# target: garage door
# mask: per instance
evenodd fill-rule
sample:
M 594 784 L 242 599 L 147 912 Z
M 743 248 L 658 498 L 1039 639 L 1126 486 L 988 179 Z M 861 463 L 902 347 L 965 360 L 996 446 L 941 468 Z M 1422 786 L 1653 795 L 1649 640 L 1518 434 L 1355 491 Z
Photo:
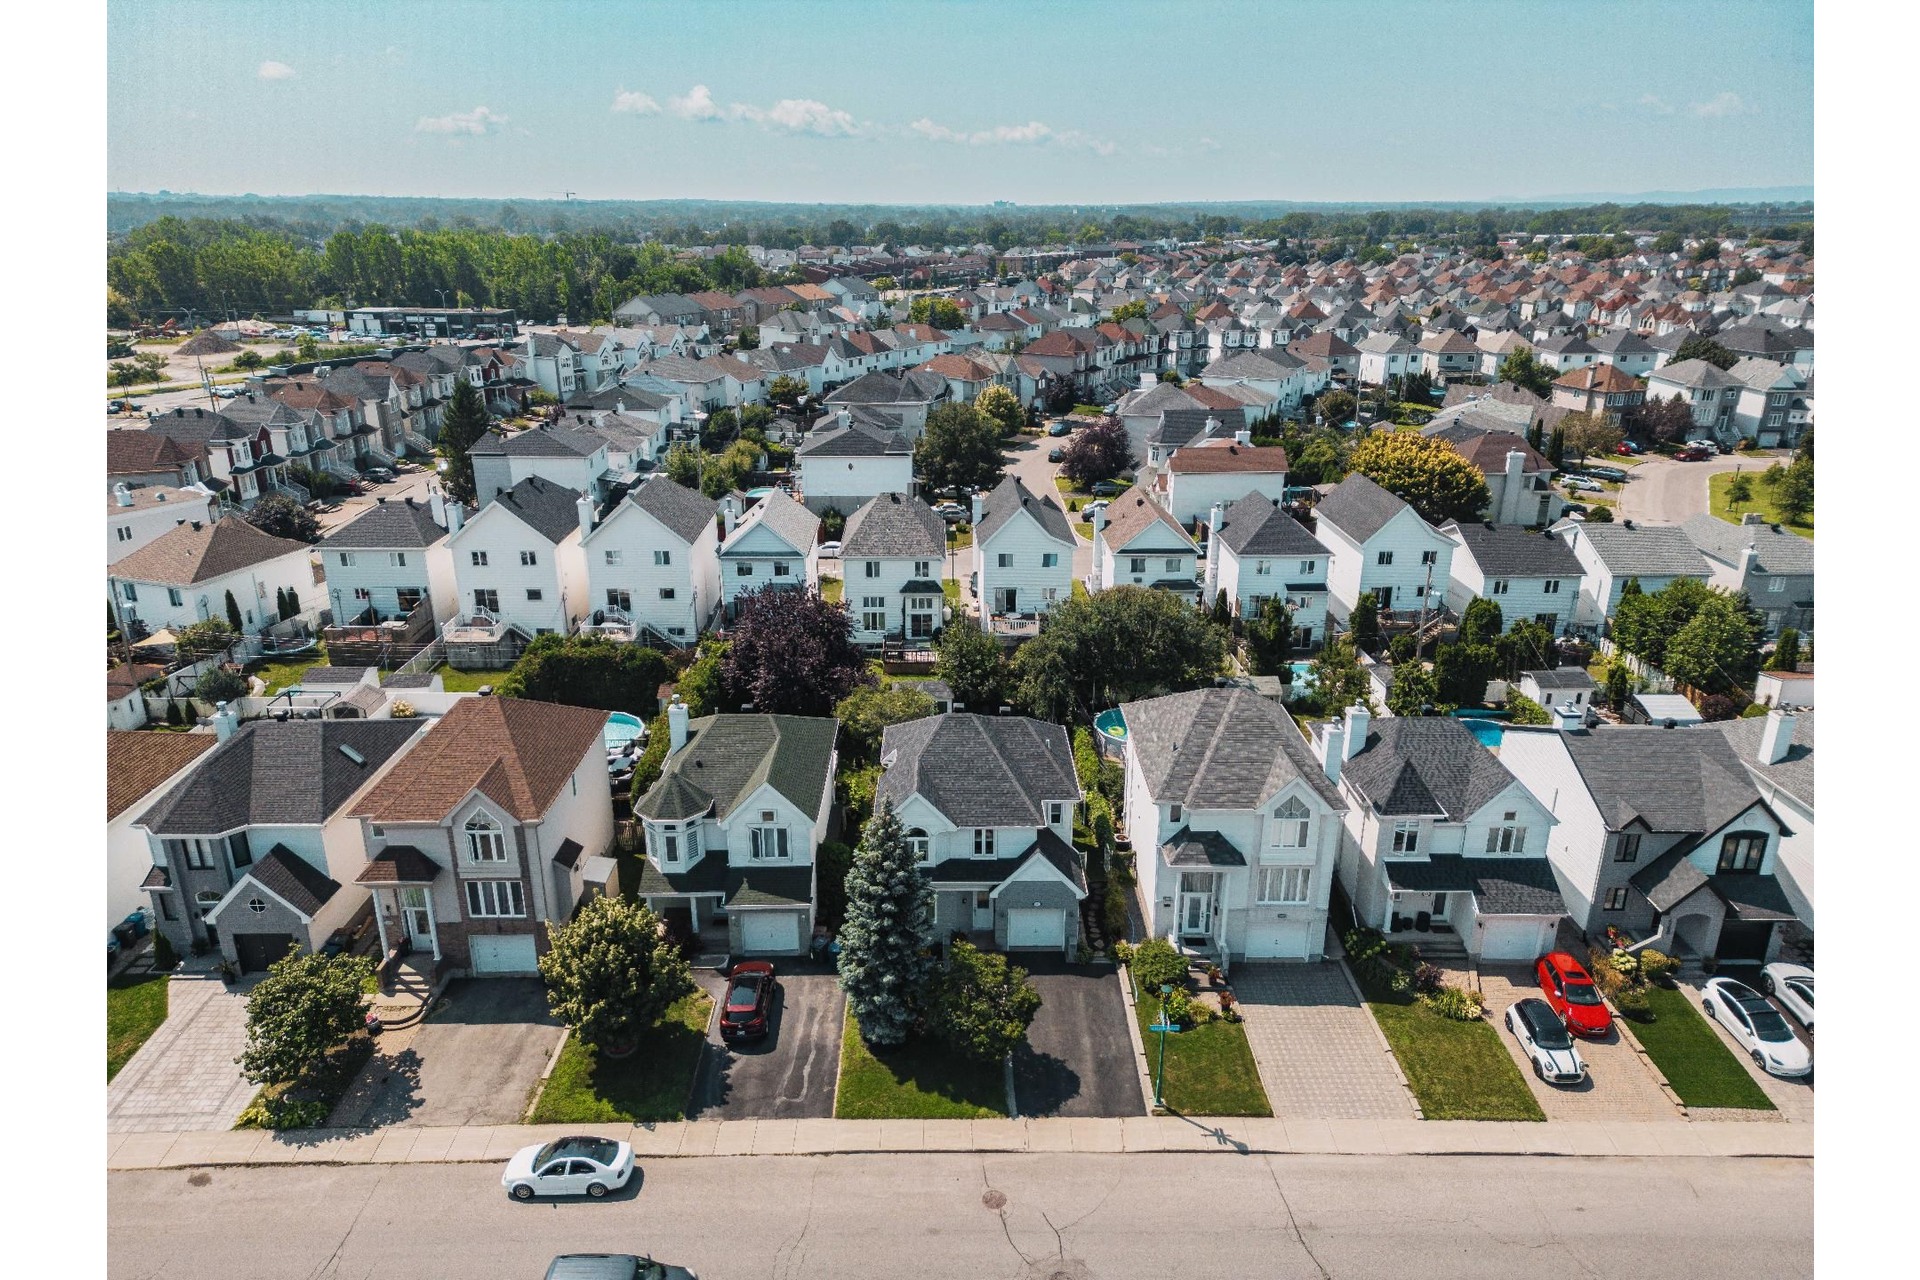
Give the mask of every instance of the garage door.
M 1773 932 L 1773 922 L 1729 921 L 1722 924 L 1715 956 L 1722 963 L 1759 963 L 1765 960 Z
M 1029 909 L 1009 909 L 1007 929 L 1007 945 L 1009 949 L 1042 948 L 1065 949 L 1065 913 L 1059 909 Z
M 794 954 L 800 951 L 800 917 L 794 912 L 749 912 L 740 912 L 742 949 L 749 954 Z
M 242 973 L 261 972 L 283 957 L 294 947 L 296 940 L 291 934 L 242 933 L 233 935 L 239 967 Z
M 1487 919 L 1483 921 L 1480 943 L 1482 960 L 1533 961 L 1546 950 L 1543 938 L 1543 926 L 1539 921 Z
M 474 974 L 529 974 L 537 972 L 537 950 L 535 937 L 529 933 L 524 935 L 476 936 L 469 938 L 471 969 Z
M 1304 959 L 1308 957 L 1312 922 L 1304 920 L 1286 920 L 1249 923 L 1245 944 L 1245 956 L 1250 959 Z

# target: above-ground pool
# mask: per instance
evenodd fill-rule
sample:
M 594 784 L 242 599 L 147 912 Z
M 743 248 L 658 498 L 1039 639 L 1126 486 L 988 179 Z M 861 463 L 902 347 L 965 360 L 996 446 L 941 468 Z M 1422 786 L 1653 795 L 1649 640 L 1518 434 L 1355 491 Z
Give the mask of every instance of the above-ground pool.
M 613 712 L 610 716 L 604 730 L 604 739 L 607 749 L 611 752 L 620 751 L 641 735 L 644 725 L 638 718 L 628 713 Z
M 1118 708 L 1111 708 L 1095 716 L 1094 729 L 1116 745 L 1124 745 L 1127 734 L 1124 718 Z
M 1510 712 L 1479 709 L 1456 710 L 1453 715 L 1464 722 L 1477 740 L 1490 749 L 1500 747 L 1504 734 L 1504 721 L 1510 717 Z

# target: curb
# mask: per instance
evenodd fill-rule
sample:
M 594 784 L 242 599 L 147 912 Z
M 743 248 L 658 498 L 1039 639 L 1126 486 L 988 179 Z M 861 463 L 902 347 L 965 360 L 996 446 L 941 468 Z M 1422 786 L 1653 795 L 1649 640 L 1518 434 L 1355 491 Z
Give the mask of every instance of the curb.
M 1136 1072 L 1140 1086 L 1143 1105 L 1148 1116 L 1154 1114 L 1153 1092 L 1150 1070 L 1147 1065 L 1146 1049 L 1138 1025 L 1136 1006 L 1129 966 L 1116 963 L 1117 975 L 1121 986 L 1129 1037 L 1133 1049 Z
M 1636 1035 L 1632 1033 L 1629 1020 L 1625 1018 L 1609 999 L 1603 993 L 1602 998 L 1622 1038 L 1637 1055 L 1663 1094 L 1683 1119 L 1690 1115 L 1687 1106 L 1672 1087 L 1655 1061 L 1646 1051 Z

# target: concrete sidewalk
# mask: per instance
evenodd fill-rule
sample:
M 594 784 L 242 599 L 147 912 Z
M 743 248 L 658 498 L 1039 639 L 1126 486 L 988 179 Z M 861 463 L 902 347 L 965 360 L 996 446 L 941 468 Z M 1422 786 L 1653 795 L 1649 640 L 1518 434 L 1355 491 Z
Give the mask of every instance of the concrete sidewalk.
M 1301 1120 L 1143 1116 L 1120 1118 L 1036 1118 L 1021 1120 L 891 1120 L 779 1119 L 680 1122 L 646 1126 L 586 1126 L 599 1135 L 631 1141 L 639 1158 L 904 1152 L 981 1153 L 1161 1153 L 1452 1155 L 1813 1157 L 1814 1130 L 1808 1125 L 1691 1125 L 1668 1122 L 1443 1122 L 1410 1120 Z M 281 1135 L 260 1131 L 109 1134 L 109 1171 L 211 1165 L 499 1163 L 524 1146 L 578 1131 L 582 1126 L 505 1126 L 393 1128 L 377 1131 L 311 1130 Z

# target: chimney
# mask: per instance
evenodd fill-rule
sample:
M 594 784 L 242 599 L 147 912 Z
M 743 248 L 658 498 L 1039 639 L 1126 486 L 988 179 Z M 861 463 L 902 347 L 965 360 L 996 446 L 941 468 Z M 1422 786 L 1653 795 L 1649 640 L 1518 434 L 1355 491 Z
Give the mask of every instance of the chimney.
M 1556 727 L 1560 732 L 1567 733 L 1575 732 L 1584 728 L 1585 720 L 1583 711 L 1576 703 L 1569 701 L 1561 704 L 1553 709 Z
M 1224 504 L 1215 501 L 1211 508 L 1207 525 L 1208 533 L 1203 595 L 1204 603 L 1211 608 L 1219 589 L 1219 577 L 1221 566 L 1221 549 L 1220 532 L 1224 517 Z
M 685 747 L 688 735 L 689 717 L 689 709 L 679 695 L 675 694 L 668 709 L 669 735 L 669 755 L 675 754 Z
M 1767 524 L 1766 518 L 1762 513 L 1754 512 L 1748 512 L 1743 515 L 1741 523 L 1746 526 L 1758 526 Z
M 1139 390 L 1151 390 L 1158 382 L 1157 376 L 1150 369 L 1140 372 L 1139 379 Z
M 1220 429 L 1222 425 L 1218 419 L 1210 414 L 1205 421 L 1201 438 L 1212 438 Z
M 445 505 L 446 526 L 450 536 L 459 533 L 463 527 L 465 513 L 463 504 L 456 502 L 450 502 Z
M 971 494 L 971 524 L 976 530 L 984 515 L 985 493 L 977 490 Z
M 1355 704 L 1346 708 L 1346 735 L 1344 757 L 1349 760 L 1364 750 L 1370 726 L 1370 712 L 1365 705 Z
M 1235 431 L 1234 438 L 1237 444 L 1243 446 L 1251 446 L 1251 430 L 1244 427 Z
M 1795 713 L 1780 708 L 1776 708 L 1768 712 L 1759 747 L 1757 758 L 1760 764 L 1770 765 L 1780 763 L 1787 755 L 1792 743 L 1796 721 Z
M 595 521 L 595 506 L 590 496 L 583 494 L 576 500 L 576 509 L 580 530 L 583 537 L 592 531 Z
M 116 483 L 113 490 L 114 502 L 121 507 L 130 507 L 134 505 L 134 500 L 127 485 L 123 483 Z
M 1342 766 L 1346 757 L 1345 746 L 1346 727 L 1340 720 L 1334 720 L 1325 724 L 1317 744 L 1325 772 L 1329 781 L 1337 784 L 1340 778 Z
M 447 524 L 447 505 L 444 495 L 436 489 L 430 494 L 428 508 L 434 522 L 444 528 Z
M 211 719 L 217 741 L 224 743 L 229 740 L 237 729 L 238 719 L 237 713 L 228 702 L 223 701 L 216 704 L 215 712 Z

